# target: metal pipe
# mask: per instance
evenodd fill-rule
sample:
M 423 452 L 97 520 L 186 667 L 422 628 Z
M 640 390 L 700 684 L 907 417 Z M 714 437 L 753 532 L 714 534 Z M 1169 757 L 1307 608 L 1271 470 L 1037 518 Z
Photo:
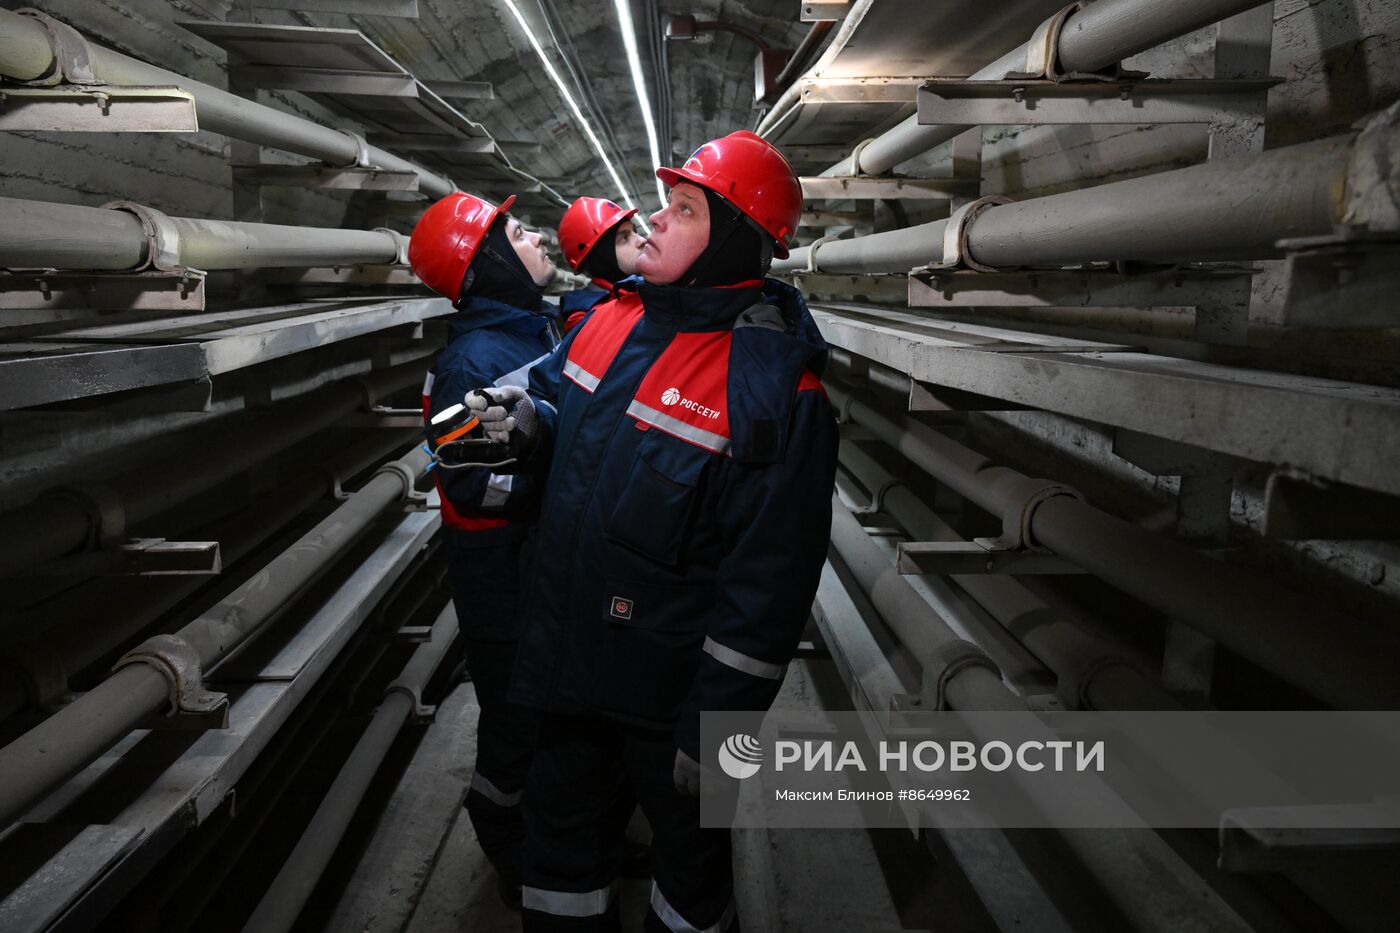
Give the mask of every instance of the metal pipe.
M 333 229 L 172 217 L 171 222 L 178 234 L 178 260 L 185 266 L 205 270 L 396 263 L 400 254 L 401 235 L 395 232 Z M 120 209 L 95 208 L 0 197 L 0 212 L 7 220 L 0 228 L 0 267 L 120 271 L 138 268 L 147 258 L 148 239 L 136 214 Z
M 385 697 L 366 730 L 337 775 L 298 842 L 243 928 L 251 933 L 284 933 L 292 928 L 331 859 L 368 788 L 407 719 L 414 709 L 415 697 L 420 694 L 443 659 L 459 628 L 450 601 L 434 622 L 429 641 L 418 647 Z
M 882 554 L 839 498 L 834 495 L 832 499 L 833 514 L 831 540 L 836 551 L 895 635 L 911 652 L 921 665 L 926 665 L 929 657 L 962 643 L 980 652 L 979 648 L 959 637 Z M 967 665 L 951 676 L 946 685 L 950 705 L 956 709 L 999 710 L 1017 710 L 1025 708 L 1003 683 L 999 674 L 982 665 Z
M 145 464 L 105 478 L 101 484 L 88 491 L 65 492 L 63 487 L 40 496 L 24 506 L 0 514 L 0 579 L 43 562 L 83 548 L 100 532 L 104 512 L 120 511 L 122 526 L 129 526 L 193 497 L 354 412 L 364 404 L 367 391 L 379 396 L 409 387 L 422 377 L 422 363 L 410 363 L 316 390 L 283 405 L 272 419 L 260 419 L 216 437 L 227 428 L 213 425 L 202 436 L 203 443 L 190 445 L 188 456 L 174 469 L 155 469 Z
M 778 95 L 784 92 L 797 78 L 806 61 L 821 42 L 835 26 L 835 22 L 827 20 L 813 22 L 797 48 L 774 80 L 774 94 Z
M 1350 159 L 1356 137 L 1354 133 L 1265 152 L 1252 158 L 1214 162 L 989 208 L 976 215 L 966 233 L 968 252 L 979 262 L 993 266 L 1050 265 L 1115 260 L 1174 262 L 1201 260 L 1249 260 L 1281 255 L 1277 240 L 1327 234 L 1342 220 Z M 946 219 L 902 229 L 825 243 L 819 247 L 817 266 L 825 273 L 901 273 L 942 257 Z M 775 275 L 807 269 L 811 247 L 804 247 L 772 265 Z
M 1210 636 L 1221 644 L 1334 707 L 1349 709 L 1400 709 L 1400 680 L 1393 675 L 1400 648 L 1392 635 L 1281 587 L 1275 580 L 1243 566 L 1225 564 L 1110 515 L 1070 496 L 1056 496 L 1041 503 L 1031 514 L 1028 527 L 1034 540 L 1126 593 Z M 908 416 L 891 417 L 840 387 L 828 384 L 832 403 L 926 472 L 968 500 L 998 516 L 1022 506 L 1014 496 L 1028 478 L 956 442 Z
M 212 666 L 258 632 L 305 584 L 341 555 L 390 504 L 400 500 L 409 492 L 402 470 L 416 477 L 428 463 L 428 454 L 416 447 L 388 466 L 290 547 L 222 601 L 175 633 L 197 654 L 202 671 L 208 672 Z M 0 827 L 6 826 L 30 806 L 169 703 L 167 679 L 150 664 L 134 664 L 121 669 L 70 704 L 0 750 L 0 772 L 8 776 L 0 785 Z
M 349 135 L 298 116 L 289 114 L 166 70 L 139 61 L 88 40 L 93 72 L 98 79 L 113 85 L 178 86 L 195 97 L 200 129 L 268 147 L 296 153 L 339 166 L 353 165 L 357 157 L 357 143 Z M 40 76 L 52 69 L 54 58 L 45 30 L 33 19 L 5 9 L 0 12 L 0 75 L 17 80 L 29 80 Z M 457 190 L 454 182 L 380 148 L 368 146 L 369 161 L 383 170 L 418 174 L 420 190 L 436 199 Z
M 1199 877 L 1149 828 L 1062 831 L 1060 836 L 1113 900 L 1146 933 L 1196 933 L 1247 932 L 1251 929 L 1220 896 L 1201 884 Z M 961 641 L 884 557 L 838 497 L 833 497 L 832 545 L 894 634 L 923 661 L 927 653 Z M 951 709 L 1025 711 L 1025 705 L 992 670 L 973 664 L 953 672 L 944 687 Z
M 1259 5 L 1258 0 L 1175 0 L 1169 4 L 1157 0 L 1099 0 L 1070 15 L 1061 31 L 1057 59 L 1065 72 L 1090 72 L 1105 68 L 1127 57 Z M 870 142 L 861 150 L 858 169 L 861 174 L 878 175 L 953 138 L 972 127 L 963 125 L 919 125 L 916 113 Z M 970 76 L 969 80 L 1001 80 L 1011 73 L 1024 71 L 1028 43 L 1024 43 Z M 827 171 L 844 171 L 849 164 L 848 158 Z
M 25 631 L 25 641 L 0 649 L 0 657 L 10 662 L 16 674 L 0 683 L 0 721 L 30 705 L 46 706 L 68 687 L 70 679 L 144 630 L 155 619 L 212 582 L 208 577 L 182 575 L 158 579 L 114 578 L 72 588 L 5 623 L 2 632 Z M 276 495 L 210 529 L 208 534 L 219 541 L 221 558 L 226 569 L 239 562 L 277 530 L 284 527 L 329 491 L 333 479 L 344 480 L 383 460 L 398 446 L 407 442 L 406 431 L 378 432 L 335 456 L 331 470 L 310 469 L 283 485 Z M 112 607 L 99 615 L 92 612 L 94 604 Z
M 1033 595 L 1014 577 L 992 574 L 955 574 L 949 576 L 1057 675 L 1061 700 L 1070 708 L 1137 710 L 1177 710 L 1181 706 L 1159 685 L 1142 674 L 1118 648 L 1079 629 Z M 840 448 L 840 460 L 867 489 L 881 490 L 880 509 L 900 523 L 915 541 L 965 541 L 912 491 L 859 446 L 844 440 Z

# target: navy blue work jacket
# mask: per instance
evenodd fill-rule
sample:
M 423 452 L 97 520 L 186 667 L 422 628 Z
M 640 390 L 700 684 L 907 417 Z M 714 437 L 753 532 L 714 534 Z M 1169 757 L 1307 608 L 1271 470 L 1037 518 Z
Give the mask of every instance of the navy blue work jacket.
M 529 468 L 549 471 L 532 550 L 525 616 L 511 695 L 518 702 L 547 710 L 601 716 L 673 730 L 679 747 L 698 760 L 700 710 L 764 710 L 774 701 L 809 614 L 828 543 L 837 443 L 836 419 L 818 378 L 826 346 L 797 289 L 769 280 L 732 288 L 690 289 L 644 285 L 597 307 L 548 359 L 531 369 L 530 388 L 539 405 L 545 431 Z
M 452 405 L 462 403 L 467 392 L 487 386 L 526 386 L 529 368 L 547 358 L 558 344 L 550 304 L 540 314 L 487 298 L 470 297 L 448 321 L 449 340 L 427 376 L 422 394 L 426 420 Z M 447 528 L 481 533 L 475 538 L 483 547 L 523 539 L 526 526 L 520 521 L 531 518 L 538 503 L 538 482 L 528 474 L 494 474 L 478 469 L 434 470 L 442 501 L 442 518 Z

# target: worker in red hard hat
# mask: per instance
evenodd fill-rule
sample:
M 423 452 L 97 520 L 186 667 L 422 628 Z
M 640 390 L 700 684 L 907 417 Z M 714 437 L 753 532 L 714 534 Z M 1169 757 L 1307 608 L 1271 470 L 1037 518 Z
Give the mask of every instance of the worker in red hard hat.
M 654 876 L 647 931 L 737 930 L 729 829 L 700 827 L 700 763 L 716 762 L 718 748 L 700 748 L 701 712 L 767 710 L 778 692 L 805 626 L 828 545 L 837 441 L 835 418 L 819 379 L 827 348 L 797 289 L 763 277 L 773 256 L 784 256 L 802 207 L 799 183 L 775 147 L 750 132 L 738 132 L 702 146 L 681 168 L 657 171 L 671 190 L 637 262 L 641 284 L 598 306 L 531 375 L 528 390 L 487 388 L 466 398 L 526 475 L 547 471 L 511 699 L 542 711 L 541 733 L 526 788 L 523 917 L 525 930 L 617 930 L 622 829 L 617 786 L 628 781 L 653 829 Z
M 635 273 L 637 260 L 645 240 L 632 220 L 636 209 L 625 209 L 606 199 L 583 196 L 574 202 L 565 213 L 558 227 L 560 243 L 565 259 L 574 270 L 592 279 L 591 285 L 562 296 L 560 306 L 565 334 L 579 323 L 587 312 L 601 302 L 614 297 L 617 284 Z
M 529 476 L 453 468 L 444 461 L 434 472 L 441 499 L 444 543 L 465 658 L 480 708 L 475 770 L 464 804 L 485 854 L 497 869 L 501 896 L 509 905 L 518 906 L 523 832 L 520 807 L 537 718 L 535 711 L 507 702 L 507 687 L 519 636 L 522 546 L 536 509 L 538 489 Z M 427 376 L 423 392 L 424 418 L 430 421 L 461 405 L 465 392 L 483 385 L 523 386 L 530 366 L 549 356 L 558 341 L 552 308 L 543 301 L 543 290 L 556 272 L 539 236 L 508 214 L 514 197 L 497 206 L 470 194 L 456 192 L 434 203 L 416 224 L 409 245 L 409 264 L 424 283 L 451 301 L 458 311 L 447 319 L 448 342 Z

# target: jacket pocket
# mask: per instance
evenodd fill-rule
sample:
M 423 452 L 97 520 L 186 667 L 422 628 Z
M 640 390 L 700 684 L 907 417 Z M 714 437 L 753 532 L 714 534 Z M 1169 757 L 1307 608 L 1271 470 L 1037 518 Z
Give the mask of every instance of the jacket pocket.
M 652 430 L 639 446 L 631 467 L 626 484 L 608 520 L 605 531 L 609 540 L 666 566 L 675 566 L 680 563 L 697 498 L 697 486 L 709 454 L 671 440 Z
M 598 672 L 598 697 L 601 707 L 654 723 L 667 723 L 673 721 L 694 680 L 702 652 L 705 616 L 714 604 L 714 589 L 707 585 L 671 585 L 608 577 L 606 581 L 608 597 L 600 609 L 605 620 L 602 659 Z

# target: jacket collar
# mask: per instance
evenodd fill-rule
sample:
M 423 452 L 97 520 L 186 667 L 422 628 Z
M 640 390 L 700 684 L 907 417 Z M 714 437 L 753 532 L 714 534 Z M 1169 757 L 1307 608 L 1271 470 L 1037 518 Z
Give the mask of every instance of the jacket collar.
M 760 279 L 725 287 L 691 288 L 676 286 L 660 286 L 639 282 L 637 288 L 648 321 L 677 331 L 698 332 L 730 329 L 741 312 L 761 299 L 763 283 Z
M 533 336 L 549 327 L 550 314 L 555 313 L 553 306 L 545 303 L 541 312 L 535 312 L 493 299 L 470 295 L 459 303 L 457 312 L 448 319 L 449 340 L 473 330 L 491 328 L 516 332 L 524 336 Z

